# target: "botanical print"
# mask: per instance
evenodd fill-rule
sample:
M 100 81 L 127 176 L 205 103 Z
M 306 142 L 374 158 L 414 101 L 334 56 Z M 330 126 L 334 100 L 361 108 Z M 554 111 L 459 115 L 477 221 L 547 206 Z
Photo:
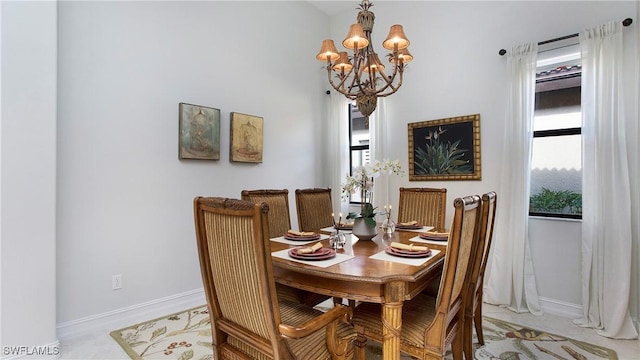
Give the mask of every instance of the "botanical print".
M 409 173 L 410 181 L 431 180 L 481 180 L 480 161 L 480 151 L 479 114 L 427 121 L 408 124 L 409 138 Z

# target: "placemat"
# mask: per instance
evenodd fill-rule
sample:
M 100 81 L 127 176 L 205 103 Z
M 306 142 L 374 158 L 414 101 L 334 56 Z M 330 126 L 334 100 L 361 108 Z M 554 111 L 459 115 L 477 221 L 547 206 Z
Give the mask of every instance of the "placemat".
M 440 250 L 431 249 L 431 255 L 427 257 L 423 258 L 405 258 L 391 255 L 385 252 L 384 250 L 375 254 L 370 256 L 369 258 L 379 260 L 394 262 L 409 265 L 416 266 L 420 266 L 427 262 L 430 258 L 440 253 Z
M 355 256 L 348 254 L 340 253 L 336 253 L 336 256 L 333 258 L 325 260 L 300 260 L 292 258 L 288 255 L 289 249 L 286 249 L 272 252 L 272 256 L 292 261 L 299 262 L 304 264 L 316 266 L 324 268 L 352 259 Z

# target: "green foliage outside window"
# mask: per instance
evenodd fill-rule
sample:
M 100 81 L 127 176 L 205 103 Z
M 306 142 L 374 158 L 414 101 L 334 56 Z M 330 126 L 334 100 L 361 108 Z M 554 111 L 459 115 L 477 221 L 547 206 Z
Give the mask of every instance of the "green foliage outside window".
M 552 190 L 543 187 L 540 192 L 530 197 L 530 212 L 541 213 L 571 214 L 582 215 L 582 195 L 573 191 L 565 190 Z

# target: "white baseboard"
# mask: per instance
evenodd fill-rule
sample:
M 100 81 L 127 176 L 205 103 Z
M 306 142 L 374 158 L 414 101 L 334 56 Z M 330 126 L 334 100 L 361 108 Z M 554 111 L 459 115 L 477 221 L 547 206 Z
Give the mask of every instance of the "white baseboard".
M 82 318 L 57 324 L 57 338 L 61 341 L 63 341 L 100 330 L 110 331 L 176 312 L 206 304 L 206 300 L 203 288 L 190 291 L 111 311 Z
M 58 340 L 49 344 L 38 346 L 3 346 L 1 359 L 4 360 L 31 359 L 46 360 L 54 360 L 60 358 L 60 343 Z
M 539 301 L 541 309 L 546 313 L 572 319 L 579 318 L 583 316 L 582 309 L 582 305 L 570 303 L 565 302 L 554 299 L 539 297 Z

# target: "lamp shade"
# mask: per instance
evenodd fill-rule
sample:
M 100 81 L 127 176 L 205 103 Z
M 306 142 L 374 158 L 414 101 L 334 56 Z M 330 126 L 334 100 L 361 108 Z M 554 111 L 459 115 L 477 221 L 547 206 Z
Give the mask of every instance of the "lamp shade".
M 389 33 L 387 37 L 383 43 L 383 47 L 388 50 L 393 50 L 396 43 L 399 50 L 403 49 L 408 47 L 410 43 L 405 34 L 404 33 L 402 25 L 395 24 L 391 26 Z
M 361 25 L 356 23 L 351 25 L 347 37 L 343 41 L 343 46 L 348 49 L 353 50 L 357 48 L 360 49 L 365 47 L 369 45 L 369 41 L 366 37 L 364 33 L 363 29 Z
M 409 53 L 408 48 L 404 48 L 406 49 L 399 50 L 398 53 L 398 59 L 402 61 L 403 64 L 407 64 L 409 62 L 413 59 L 413 56 Z M 391 55 L 389 58 L 389 62 L 393 63 L 395 62 L 395 58 Z
M 339 53 L 340 57 L 336 62 L 333 67 L 333 70 L 347 72 L 349 72 L 353 67 L 349 59 L 347 52 L 341 52 Z
M 368 57 L 368 61 L 367 66 L 363 67 L 363 71 L 367 72 L 372 71 L 377 71 L 381 73 L 383 72 L 385 67 L 384 66 L 381 62 L 377 54 L 374 53 L 373 56 Z
M 332 40 L 328 39 L 324 39 L 322 43 L 321 49 L 317 55 L 316 58 L 321 61 L 333 61 L 337 60 L 340 56 Z

